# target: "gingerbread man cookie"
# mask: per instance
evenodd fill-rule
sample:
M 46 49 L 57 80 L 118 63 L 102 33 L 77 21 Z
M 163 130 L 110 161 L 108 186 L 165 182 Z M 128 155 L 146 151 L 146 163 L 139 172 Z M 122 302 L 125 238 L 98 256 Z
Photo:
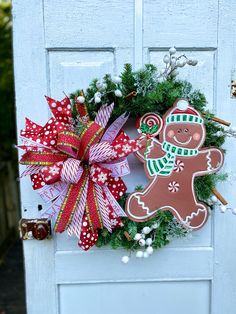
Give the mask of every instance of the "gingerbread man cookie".
M 217 148 L 201 148 L 205 140 L 206 131 L 203 118 L 189 103 L 186 99 L 178 99 L 172 108 L 167 111 L 163 117 L 163 123 L 158 130 L 159 136 L 159 140 L 154 137 L 143 136 L 143 140 L 147 146 L 137 153 L 137 157 L 144 163 L 145 172 L 150 181 L 148 185 L 141 191 L 129 194 L 126 204 L 126 213 L 130 219 L 139 222 L 143 222 L 155 216 L 156 212 L 166 210 L 170 211 L 185 228 L 198 229 L 204 225 L 208 217 L 208 207 L 197 199 L 194 189 L 194 178 L 198 176 L 214 173 L 220 169 L 223 164 L 224 157 L 222 151 Z M 155 114 L 150 114 L 152 121 Z

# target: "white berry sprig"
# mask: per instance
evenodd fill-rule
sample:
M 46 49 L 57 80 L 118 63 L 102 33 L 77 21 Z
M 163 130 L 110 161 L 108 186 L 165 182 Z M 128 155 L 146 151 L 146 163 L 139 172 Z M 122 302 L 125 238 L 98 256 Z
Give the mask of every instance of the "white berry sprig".
M 236 215 L 236 208 L 232 208 L 227 205 L 229 204 L 222 204 L 215 195 L 212 195 L 210 199 L 208 200 L 210 204 L 214 206 L 214 207 L 218 207 L 221 213 L 225 213 L 227 211 L 231 211 L 232 213 L 232 214 Z
M 140 247 L 140 248 L 136 253 L 135 255 L 137 259 L 143 258 L 147 258 L 152 254 L 153 254 L 154 249 L 153 249 L 152 245 L 155 239 L 155 230 L 161 225 L 157 222 L 149 226 L 144 227 L 141 232 L 142 233 L 136 233 L 133 240 L 135 241 L 134 245 L 135 247 L 137 243 Z M 123 256 L 121 260 L 124 264 L 126 264 L 130 261 L 131 252 L 129 256 Z
M 164 56 L 163 61 L 165 64 L 165 68 L 162 69 L 159 77 L 165 79 L 169 78 L 167 77 L 172 77 L 172 78 L 176 77 L 179 73 L 176 69 L 181 68 L 187 65 L 194 66 L 196 66 L 198 62 L 198 61 L 194 59 L 189 59 L 185 54 L 179 55 L 181 56 L 176 56 L 176 53 L 177 51 L 175 47 L 173 47 L 169 49 L 169 53 Z
M 93 101 L 97 104 L 101 102 L 103 97 L 108 94 L 110 93 L 114 93 L 116 97 L 122 97 L 122 93 L 120 89 L 120 85 L 122 81 L 122 79 L 118 76 L 115 76 L 111 79 L 114 84 L 115 84 L 115 88 L 116 89 L 107 91 L 107 84 L 101 81 L 97 81 L 96 84 L 97 91 L 96 92 L 93 97 L 89 100 L 89 102 L 93 102 Z

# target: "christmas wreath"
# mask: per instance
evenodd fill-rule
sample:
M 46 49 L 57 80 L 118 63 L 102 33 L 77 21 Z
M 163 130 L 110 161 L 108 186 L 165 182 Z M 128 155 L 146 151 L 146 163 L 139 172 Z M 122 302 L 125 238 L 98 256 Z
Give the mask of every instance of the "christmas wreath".
M 55 232 L 67 232 L 78 237 L 80 248 L 87 250 L 94 246 L 101 247 L 109 244 L 113 249 L 124 248 L 131 252 L 136 250 L 136 257 L 148 257 L 156 249 L 168 244 L 175 237 L 185 237 L 191 230 L 200 228 L 205 222 L 208 214 L 204 208 L 211 209 L 219 203 L 221 211 L 225 213 L 228 204 L 215 188 L 218 181 L 226 180 L 226 175 L 215 173 L 223 162 L 223 158 L 219 150 L 223 144 L 226 136 L 236 136 L 233 128 L 224 129 L 231 124 L 216 117 L 206 109 L 206 97 L 199 91 L 193 90 L 191 83 L 177 79 L 178 71 L 181 67 L 197 65 L 197 61 L 189 59 L 184 55 L 176 56 L 176 48 L 170 48 L 169 53 L 164 56 L 164 68 L 159 72 L 154 65 L 148 64 L 140 71 L 133 71 L 131 64 L 126 64 L 120 76 L 105 75 L 103 79 L 94 79 L 86 91 L 79 90 L 60 101 L 45 97 L 53 115 L 45 125 L 41 126 L 27 119 L 25 129 L 21 131 L 22 145 L 18 147 L 24 150 L 20 163 L 27 166 L 20 177 L 30 175 L 33 187 L 49 205 L 40 215 L 52 220 Z M 197 165 L 201 163 L 201 158 L 205 158 L 207 167 L 201 174 L 193 178 L 194 183 L 193 194 L 201 203 L 195 203 L 200 207 L 185 220 L 181 220 L 178 212 L 164 206 L 156 208 L 155 195 L 149 193 L 138 183 L 133 193 L 127 193 L 125 184 L 122 178 L 130 172 L 127 158 L 128 154 L 136 154 L 139 159 L 145 163 L 145 170 L 150 179 L 159 180 L 157 187 L 153 188 L 154 193 L 164 192 L 163 188 L 157 188 L 173 173 L 177 174 L 190 167 L 181 157 L 194 157 L 201 152 Z M 192 128 L 193 132 L 186 145 L 193 140 L 201 142 L 201 150 L 193 148 L 181 148 L 167 140 L 166 136 L 174 137 L 175 131 L 180 133 L 184 137 Z M 137 138 L 131 139 L 122 129 L 129 118 L 136 118 L 138 131 Z M 182 184 L 175 180 L 168 183 L 168 190 L 174 202 Z M 158 159 L 153 152 L 161 147 L 161 154 Z M 121 258 L 125 264 L 130 260 L 128 255 Z M 184 129 L 178 129 L 179 124 L 189 126 Z M 142 212 L 146 208 L 145 216 Z M 203 220 L 200 215 L 205 215 Z

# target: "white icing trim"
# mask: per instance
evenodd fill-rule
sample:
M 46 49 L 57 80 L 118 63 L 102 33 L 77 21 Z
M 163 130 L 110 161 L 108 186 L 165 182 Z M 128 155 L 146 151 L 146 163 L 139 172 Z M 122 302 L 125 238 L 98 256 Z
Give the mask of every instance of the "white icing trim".
M 154 142 L 152 138 L 151 143 L 147 148 L 146 155 L 146 156 L 150 154 L 148 153 L 150 153 L 152 148 L 154 147 Z M 145 156 L 144 158 L 146 158 Z
M 207 211 L 206 208 L 200 208 L 196 211 L 198 212 L 192 212 L 191 215 L 186 216 L 186 219 L 181 221 L 185 224 L 188 224 L 186 223 L 194 217 L 195 216 L 199 216 L 197 215 L 201 212 L 205 212 Z
M 212 170 L 213 170 L 211 163 L 211 156 L 210 158 L 211 152 L 209 151 L 206 156 L 207 162 L 207 166 L 208 164 L 207 170 L 211 171 Z
M 140 200 L 140 196 L 139 195 L 135 195 L 136 200 L 137 198 L 138 204 L 142 206 L 142 210 L 143 209 L 147 211 L 148 214 L 149 212 L 149 207 L 145 206 L 145 203 L 144 202 Z

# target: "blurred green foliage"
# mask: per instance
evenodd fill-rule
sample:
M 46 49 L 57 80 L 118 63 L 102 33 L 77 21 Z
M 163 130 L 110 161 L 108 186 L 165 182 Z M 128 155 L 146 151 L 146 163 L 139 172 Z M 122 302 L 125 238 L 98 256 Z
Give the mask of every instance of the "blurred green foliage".
M 15 123 L 14 100 L 13 68 L 12 47 L 12 32 L 11 9 L 11 5 L 10 1 L 0 1 L 0 47 L 1 45 L 0 54 L 0 121 L 0 161 L 10 160 L 15 161 L 16 159 L 16 151 L 13 145 L 16 141 Z

